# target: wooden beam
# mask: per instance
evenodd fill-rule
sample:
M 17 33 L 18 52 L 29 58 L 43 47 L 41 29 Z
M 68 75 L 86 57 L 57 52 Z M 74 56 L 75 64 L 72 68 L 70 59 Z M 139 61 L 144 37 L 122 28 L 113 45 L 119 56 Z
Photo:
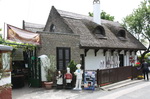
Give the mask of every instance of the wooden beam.
M 105 55 L 108 50 L 109 49 L 104 49 L 103 52 L 104 57 Z
M 135 50 L 134 52 L 135 56 L 138 50 Z
M 124 50 L 124 55 L 126 55 L 128 50 Z
M 134 50 L 130 50 L 130 55 L 132 55 L 132 51 Z
M 115 50 L 111 50 L 111 55 L 112 57 Z
M 97 51 L 98 53 L 99 49 L 95 49 L 94 52 L 95 52 L 95 56 L 97 56 Z
M 119 53 L 123 50 L 118 50 L 118 54 L 121 54 Z
M 89 49 L 85 49 L 84 52 L 84 53 L 86 57 L 88 50 L 89 52 Z

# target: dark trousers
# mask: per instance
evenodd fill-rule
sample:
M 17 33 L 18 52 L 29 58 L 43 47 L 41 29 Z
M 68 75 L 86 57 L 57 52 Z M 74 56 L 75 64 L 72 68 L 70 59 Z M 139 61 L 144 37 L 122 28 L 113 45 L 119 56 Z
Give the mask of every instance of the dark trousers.
M 144 76 L 144 80 L 146 75 L 147 76 L 147 80 L 149 80 L 148 73 L 147 71 L 143 71 Z

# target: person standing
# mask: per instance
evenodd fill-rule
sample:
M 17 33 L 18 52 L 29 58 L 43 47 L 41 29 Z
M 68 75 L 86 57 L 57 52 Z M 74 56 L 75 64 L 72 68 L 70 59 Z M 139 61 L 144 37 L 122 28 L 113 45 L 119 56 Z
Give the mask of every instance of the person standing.
M 144 81 L 145 79 L 145 75 L 147 78 L 148 81 L 149 79 L 148 74 L 149 70 L 148 66 L 149 66 L 147 62 L 144 60 L 143 59 L 142 68 L 141 66 L 144 76 Z

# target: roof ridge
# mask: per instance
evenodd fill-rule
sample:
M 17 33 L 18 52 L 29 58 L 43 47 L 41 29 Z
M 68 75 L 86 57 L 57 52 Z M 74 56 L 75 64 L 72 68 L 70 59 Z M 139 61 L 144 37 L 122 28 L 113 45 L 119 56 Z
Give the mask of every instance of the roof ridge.
M 76 19 L 85 19 L 92 20 L 92 17 L 89 16 L 76 13 L 67 11 L 57 9 L 58 13 L 63 17 L 71 18 Z

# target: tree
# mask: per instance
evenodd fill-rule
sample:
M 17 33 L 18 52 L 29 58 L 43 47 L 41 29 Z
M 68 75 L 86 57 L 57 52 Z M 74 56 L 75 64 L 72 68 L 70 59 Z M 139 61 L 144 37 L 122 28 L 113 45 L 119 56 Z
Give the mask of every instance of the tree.
M 142 53 L 141 57 L 143 57 L 140 59 L 143 59 L 146 54 L 146 53 L 150 52 L 150 0 L 145 0 L 142 2 L 141 3 L 138 8 L 133 11 L 132 14 L 131 14 L 127 16 L 123 19 L 123 26 L 130 32 L 140 41 L 142 42 L 146 40 L 148 41 L 148 46 L 147 50 L 143 53 Z
M 110 14 L 108 14 L 104 11 L 102 9 L 101 15 L 101 19 L 110 20 L 110 21 L 114 21 L 114 16 L 110 16 Z M 89 16 L 93 17 L 93 13 L 89 12 Z

